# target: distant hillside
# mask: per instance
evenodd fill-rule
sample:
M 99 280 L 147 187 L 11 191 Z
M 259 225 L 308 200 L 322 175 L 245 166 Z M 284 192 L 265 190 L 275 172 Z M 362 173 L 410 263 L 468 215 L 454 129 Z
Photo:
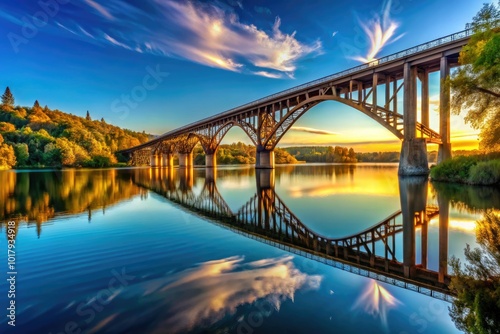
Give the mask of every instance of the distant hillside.
M 62 112 L 58 110 L 50 110 L 46 105 L 43 109 L 36 100 L 33 107 L 16 107 L 3 103 L 0 107 L 0 169 L 27 167 L 60 167 L 64 166 L 79 167 L 103 167 L 116 165 L 117 161 L 114 152 L 146 142 L 150 138 L 149 134 L 136 132 L 120 128 L 106 123 L 104 119 L 98 120 L 92 120 L 89 114 L 84 118 Z

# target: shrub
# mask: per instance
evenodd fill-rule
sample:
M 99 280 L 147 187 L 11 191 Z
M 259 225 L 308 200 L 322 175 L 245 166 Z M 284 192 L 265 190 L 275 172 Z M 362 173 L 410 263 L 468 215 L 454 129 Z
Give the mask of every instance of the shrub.
M 480 162 L 470 168 L 468 183 L 472 184 L 489 185 L 500 184 L 500 160 L 492 160 L 488 161 Z

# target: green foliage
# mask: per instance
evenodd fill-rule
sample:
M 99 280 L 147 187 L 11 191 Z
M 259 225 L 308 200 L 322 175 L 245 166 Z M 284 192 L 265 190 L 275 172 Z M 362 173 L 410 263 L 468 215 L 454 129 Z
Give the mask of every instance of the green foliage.
M 471 167 L 469 174 L 469 180 L 468 178 L 469 183 L 473 184 L 488 185 L 500 184 L 500 160 L 494 160 L 490 161 L 479 162 L 475 165 Z
M 500 123 L 496 120 L 500 119 L 500 0 L 498 5 L 484 3 L 483 7 L 473 19 L 472 27 L 474 32 L 468 43 L 461 51 L 459 60 L 462 65 L 451 77 L 447 82 L 451 87 L 453 92 L 452 107 L 453 111 L 458 114 L 462 110 L 468 110 L 465 120 L 473 127 L 481 130 L 480 135 L 481 139 L 480 144 L 483 149 L 490 150 L 500 149 Z
M 500 184 L 500 158 L 497 153 L 491 153 L 493 154 L 485 155 L 459 156 L 445 161 L 432 168 L 430 174 L 431 178 L 436 181 L 453 182 L 480 185 L 491 185 Z
M 289 153 L 299 161 L 302 161 L 314 163 L 320 162 L 327 163 L 349 163 L 357 161 L 357 156 L 353 149 L 351 148 L 336 146 L 337 147 L 327 146 L 312 146 L 308 147 L 292 147 L 284 148 L 285 151 Z
M 113 126 L 101 121 L 93 121 L 56 110 L 51 110 L 47 107 L 42 109 L 36 100 L 32 109 L 5 105 L 0 106 L 0 132 L 5 140 L 2 168 L 23 167 L 59 167 L 63 166 L 80 167 L 86 166 L 99 167 L 111 166 L 117 163 L 114 152 L 146 142 L 150 137 L 146 134 L 123 129 Z M 17 159 L 17 163 L 11 159 L 10 152 L 14 152 L 14 159 Z
M 275 163 L 278 164 L 294 164 L 298 163 L 297 159 L 286 151 L 286 150 L 279 148 L 275 148 L 274 152 L 275 154 Z
M 357 153 L 356 155 L 359 162 L 371 162 L 375 163 L 388 162 L 399 162 L 400 158 L 400 152 L 370 152 L 366 153 Z
M 491 212 L 487 212 L 482 220 L 477 222 L 476 235 L 477 241 L 480 247 L 472 250 L 468 244 L 465 250 L 465 257 L 467 262 L 463 267 L 458 259 L 453 257 L 450 262 L 453 274 L 450 287 L 457 295 L 450 310 L 450 314 L 458 329 L 470 333 L 500 333 L 500 216 Z
M 17 143 L 19 144 L 14 144 L 14 150 L 17 162 L 16 167 L 24 167 L 28 165 L 29 157 L 29 149 L 27 144 L 25 143 Z
M 14 106 L 14 104 L 15 100 L 13 95 L 11 92 L 9 87 L 6 87 L 5 91 L 1 98 L 2 100 L 2 104 L 6 106 Z

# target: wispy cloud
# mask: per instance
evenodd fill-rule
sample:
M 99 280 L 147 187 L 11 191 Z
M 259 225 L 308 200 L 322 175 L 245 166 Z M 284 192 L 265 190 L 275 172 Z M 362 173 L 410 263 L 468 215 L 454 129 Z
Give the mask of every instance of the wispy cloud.
M 279 73 L 274 73 L 266 71 L 257 71 L 253 73 L 260 76 L 269 77 L 267 78 L 272 78 L 276 79 L 284 77 L 283 76 L 283 75 Z
M 112 37 L 105 33 L 104 35 L 104 39 L 117 46 L 119 46 L 130 50 L 131 48 L 125 44 L 118 41 Z
M 362 62 L 370 62 L 376 59 L 376 55 L 382 50 L 384 46 L 397 40 L 405 34 L 395 36 L 396 29 L 398 28 L 398 23 L 391 19 L 390 12 L 392 0 L 388 0 L 382 10 L 382 18 L 378 15 L 374 16 L 368 23 L 364 23 L 360 18 L 359 23 L 366 34 L 370 42 L 370 50 L 366 56 L 360 56 L 353 58 Z
M 325 130 L 312 128 L 306 127 L 300 127 L 294 126 L 289 130 L 300 132 L 310 133 L 314 134 L 327 135 L 338 135 L 338 133 Z
M 80 26 L 78 26 L 79 30 L 86 36 L 90 38 L 95 39 L 95 37 L 87 31 Z
M 88 25 L 92 20 L 84 20 L 74 17 L 77 24 L 73 29 L 79 33 L 81 37 L 94 39 L 98 41 L 138 52 L 144 52 L 185 59 L 207 66 L 272 78 L 293 77 L 293 73 L 297 68 L 299 61 L 305 57 L 321 54 L 322 45 L 319 40 L 306 43 L 299 41 L 295 32 L 287 33 L 281 31 L 281 19 L 277 16 L 271 30 L 265 30 L 253 24 L 241 22 L 234 9 L 200 2 L 165 0 L 147 0 L 144 6 L 128 8 L 133 5 L 122 6 L 119 0 L 100 1 L 96 0 L 79 0 L 94 10 L 89 14 L 94 16 L 93 26 Z M 234 7 L 241 7 L 241 2 L 236 1 Z M 99 23 L 97 29 L 94 25 L 95 20 Z
M 85 0 L 86 3 L 101 14 L 103 16 L 106 18 L 111 20 L 114 19 L 113 15 L 103 6 L 93 0 Z
M 75 35 L 79 35 L 77 33 L 64 25 L 58 22 L 55 22 L 57 26 L 58 26 L 67 31 Z

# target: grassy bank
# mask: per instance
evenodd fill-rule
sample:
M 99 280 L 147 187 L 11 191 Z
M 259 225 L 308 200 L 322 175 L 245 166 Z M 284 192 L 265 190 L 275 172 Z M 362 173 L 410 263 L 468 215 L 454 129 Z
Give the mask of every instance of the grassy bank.
M 470 156 L 459 156 L 443 162 L 432 168 L 430 173 L 431 179 L 435 181 L 452 182 L 476 185 L 500 185 L 500 152 L 495 153 Z

